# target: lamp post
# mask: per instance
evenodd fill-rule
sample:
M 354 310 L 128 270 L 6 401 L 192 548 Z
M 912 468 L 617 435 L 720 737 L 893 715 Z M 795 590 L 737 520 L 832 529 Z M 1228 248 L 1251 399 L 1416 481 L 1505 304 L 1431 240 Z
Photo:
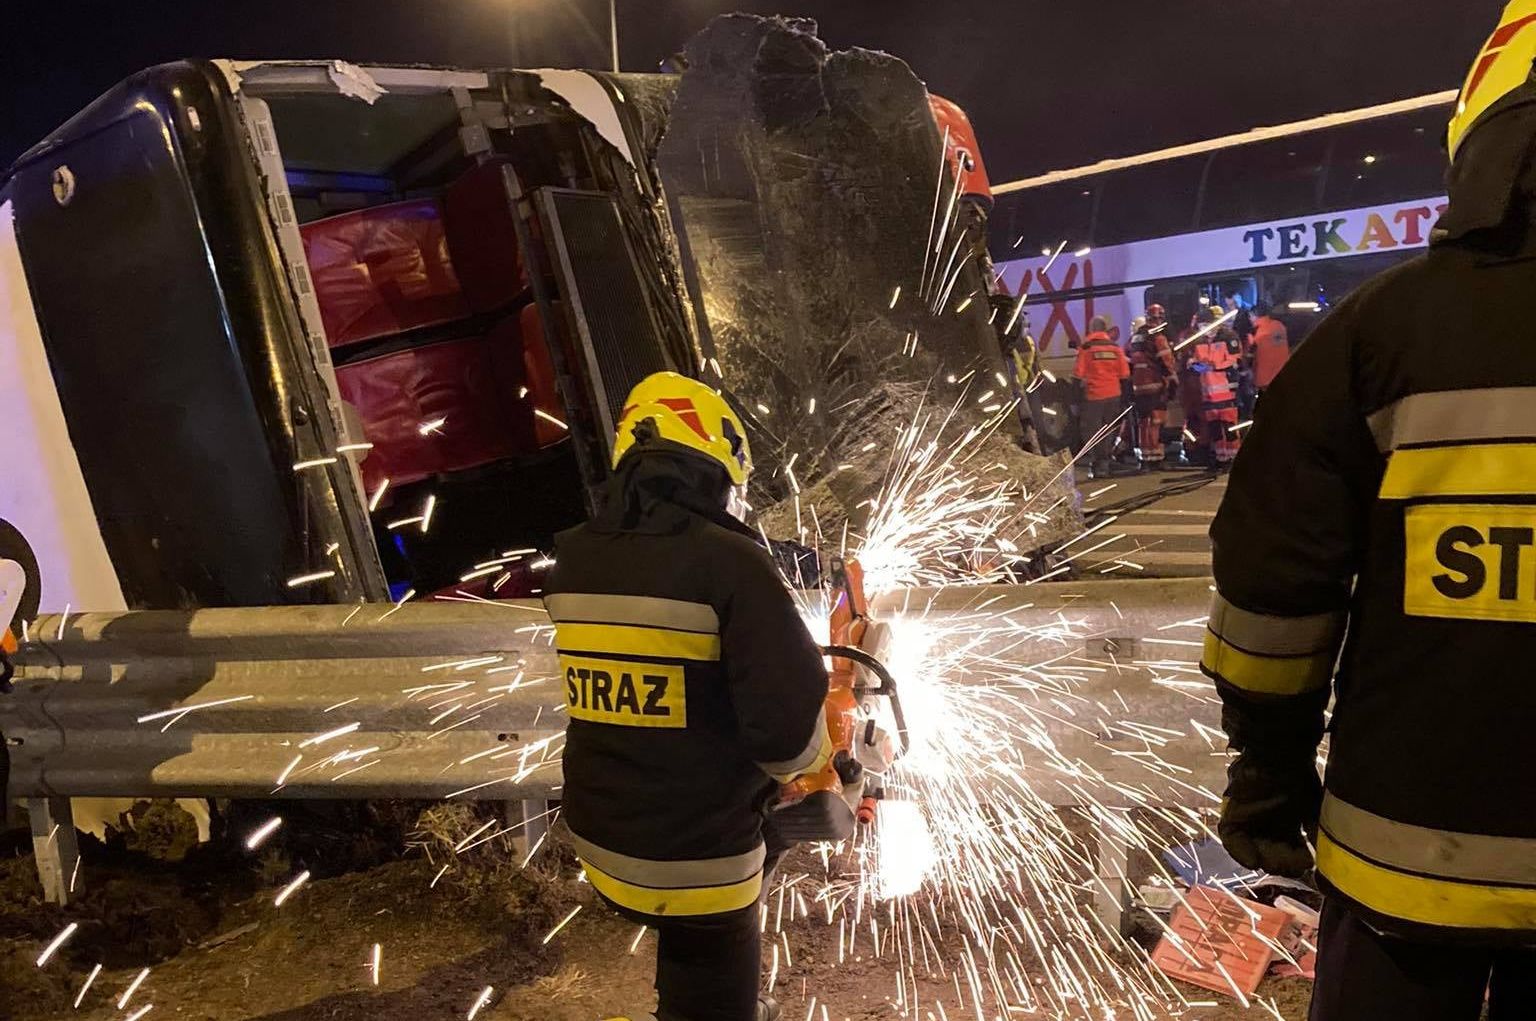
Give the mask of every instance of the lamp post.
M 615 73 L 620 71 L 620 62 L 618 32 L 617 0 L 608 0 L 612 69 Z

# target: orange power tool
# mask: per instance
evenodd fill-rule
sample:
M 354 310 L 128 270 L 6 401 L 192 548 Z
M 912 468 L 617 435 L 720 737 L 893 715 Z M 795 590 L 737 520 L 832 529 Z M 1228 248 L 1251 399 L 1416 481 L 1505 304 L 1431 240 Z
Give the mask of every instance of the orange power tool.
M 873 822 L 879 799 L 884 795 L 878 784 L 886 769 L 907 749 L 906 727 L 895 680 L 881 660 L 890 642 L 889 626 L 870 618 L 859 563 L 833 558 L 828 572 L 833 603 L 829 644 L 822 651 L 832 659 L 825 713 L 834 754 L 825 768 L 784 785 L 769 817 L 783 839 L 794 841 L 839 841 L 851 837 L 857 824 Z M 884 723 L 894 724 L 894 733 L 887 729 Z

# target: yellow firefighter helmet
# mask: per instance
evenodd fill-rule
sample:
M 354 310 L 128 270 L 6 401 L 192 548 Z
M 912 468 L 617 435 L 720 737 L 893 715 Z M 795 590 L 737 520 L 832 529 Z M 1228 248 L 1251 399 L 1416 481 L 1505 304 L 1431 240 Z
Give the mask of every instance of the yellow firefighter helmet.
M 1502 100 L 1533 80 L 1533 65 L 1536 61 L 1536 0 L 1512 0 L 1506 7 L 1499 25 L 1479 54 L 1460 93 L 1456 109 L 1448 129 L 1447 141 L 1450 157 L 1454 160 L 1464 140 L 1485 114 Z
M 658 442 L 707 457 L 725 470 L 734 486 L 744 486 L 752 468 L 750 450 L 742 420 L 717 391 L 698 381 L 673 372 L 658 372 L 638 383 L 627 397 L 617 429 L 613 451 L 613 463 L 616 468 L 630 451 Z M 637 428 L 647 422 L 651 423 L 649 431 L 642 429 L 643 436 L 637 436 Z

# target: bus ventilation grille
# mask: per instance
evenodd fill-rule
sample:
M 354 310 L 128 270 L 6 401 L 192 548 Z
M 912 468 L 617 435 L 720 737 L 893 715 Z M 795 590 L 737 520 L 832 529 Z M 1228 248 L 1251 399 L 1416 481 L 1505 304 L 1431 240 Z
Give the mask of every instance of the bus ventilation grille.
M 581 352 L 594 386 L 606 436 L 611 437 L 627 394 L 634 384 L 653 372 L 674 368 L 666 357 L 653 311 L 647 299 L 639 268 L 612 198 L 606 194 L 550 188 L 542 190 L 547 220 L 553 228 L 555 266 L 563 293 L 573 313 Z

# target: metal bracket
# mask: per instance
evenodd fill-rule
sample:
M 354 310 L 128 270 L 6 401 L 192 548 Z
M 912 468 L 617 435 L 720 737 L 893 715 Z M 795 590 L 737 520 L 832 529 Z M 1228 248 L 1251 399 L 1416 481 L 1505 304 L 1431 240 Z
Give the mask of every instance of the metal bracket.
M 1085 640 L 1085 652 L 1091 656 L 1108 656 L 1124 663 L 1142 658 L 1142 643 L 1138 638 L 1127 636 L 1098 636 Z
M 76 885 L 79 863 L 79 852 L 70 799 L 61 797 L 26 799 L 36 864 L 47 901 L 61 906 L 66 905 Z

